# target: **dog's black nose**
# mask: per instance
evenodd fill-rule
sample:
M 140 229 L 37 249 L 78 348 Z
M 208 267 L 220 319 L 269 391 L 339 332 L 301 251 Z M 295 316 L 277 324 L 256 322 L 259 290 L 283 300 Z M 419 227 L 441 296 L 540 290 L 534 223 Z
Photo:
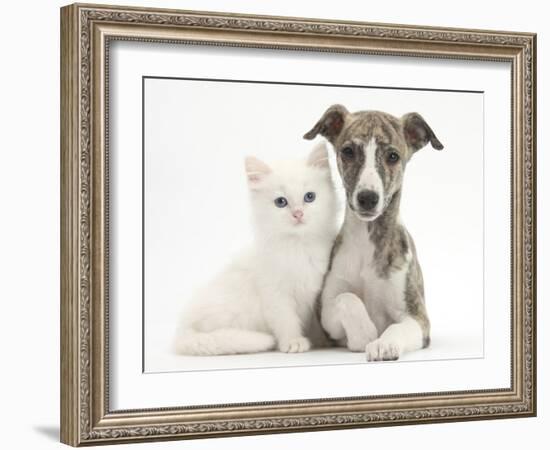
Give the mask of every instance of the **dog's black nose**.
M 370 190 L 361 190 L 357 195 L 357 202 L 361 209 L 368 211 L 374 209 L 377 205 L 379 200 L 379 196 L 377 192 Z

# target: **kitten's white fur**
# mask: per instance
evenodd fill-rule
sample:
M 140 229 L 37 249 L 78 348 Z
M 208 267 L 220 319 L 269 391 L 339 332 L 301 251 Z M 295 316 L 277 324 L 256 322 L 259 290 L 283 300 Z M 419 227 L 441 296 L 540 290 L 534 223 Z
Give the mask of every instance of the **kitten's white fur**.
M 191 308 L 185 311 L 175 340 L 175 352 L 191 355 L 216 355 L 261 352 L 277 348 L 284 352 L 301 352 L 309 350 L 312 345 L 320 345 L 325 339 L 314 310 L 317 297 L 322 287 L 323 278 L 327 270 L 331 250 L 337 231 L 337 202 L 329 167 L 327 151 L 325 145 L 317 145 L 305 161 L 289 161 L 268 165 L 254 157 L 247 157 L 245 163 L 251 198 L 251 207 L 255 234 L 254 244 L 194 296 Z M 289 204 L 283 208 L 275 207 L 274 200 L 279 197 L 285 197 Z M 306 192 L 315 192 L 316 198 L 311 204 L 304 201 Z

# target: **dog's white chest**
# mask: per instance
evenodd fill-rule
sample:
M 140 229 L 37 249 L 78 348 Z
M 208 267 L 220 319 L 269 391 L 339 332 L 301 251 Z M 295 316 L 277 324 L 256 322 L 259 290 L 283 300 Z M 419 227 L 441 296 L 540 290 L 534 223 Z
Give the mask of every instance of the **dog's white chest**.
M 389 273 L 387 278 L 383 278 L 379 276 L 375 268 L 371 267 L 364 267 L 362 271 L 363 287 L 362 298 L 371 318 L 381 333 L 389 324 L 400 320 L 406 311 L 406 299 L 405 294 L 408 265 L 396 271 Z
M 348 282 L 353 292 L 361 298 L 371 318 L 381 333 L 389 324 L 399 320 L 406 312 L 405 292 L 408 272 L 408 263 L 398 270 L 393 270 L 388 273 L 387 277 L 380 274 L 380 266 L 382 262 L 377 259 L 376 245 L 371 241 L 365 226 L 360 234 L 355 231 L 353 235 L 345 236 L 339 254 L 346 257 L 334 262 L 339 264 L 338 270 L 343 278 Z

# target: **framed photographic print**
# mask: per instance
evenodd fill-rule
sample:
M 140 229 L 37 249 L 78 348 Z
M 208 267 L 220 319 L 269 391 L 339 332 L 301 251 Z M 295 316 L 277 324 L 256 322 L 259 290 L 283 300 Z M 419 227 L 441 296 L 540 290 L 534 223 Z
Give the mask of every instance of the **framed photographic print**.
M 61 8 L 61 441 L 74 446 L 83 445 L 528 416 L 536 415 L 536 114 L 536 35 L 528 33 L 457 29 L 76 4 Z

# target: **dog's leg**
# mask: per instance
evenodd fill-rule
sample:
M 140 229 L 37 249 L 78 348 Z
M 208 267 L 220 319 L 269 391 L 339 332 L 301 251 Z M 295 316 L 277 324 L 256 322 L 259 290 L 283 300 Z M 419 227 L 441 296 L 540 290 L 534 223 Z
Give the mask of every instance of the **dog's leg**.
M 321 314 L 321 323 L 323 327 L 332 339 L 339 341 L 345 338 L 348 350 L 360 352 L 364 350 L 367 343 L 373 341 L 377 336 L 377 330 L 360 298 L 356 295 L 350 292 L 342 292 L 341 289 L 345 288 L 338 279 L 333 278 L 329 276 L 323 294 L 323 298 Z
M 423 330 L 418 320 L 408 314 L 404 319 L 389 326 L 382 334 L 379 338 L 371 342 L 366 345 L 366 356 L 368 361 L 397 360 L 403 353 L 421 349 L 424 345 Z
M 378 332 L 367 311 L 361 299 L 356 295 L 352 293 L 344 293 L 335 298 L 335 303 L 341 322 L 346 334 L 347 346 L 350 351 L 361 352 L 364 350 L 366 344 L 376 339 Z

